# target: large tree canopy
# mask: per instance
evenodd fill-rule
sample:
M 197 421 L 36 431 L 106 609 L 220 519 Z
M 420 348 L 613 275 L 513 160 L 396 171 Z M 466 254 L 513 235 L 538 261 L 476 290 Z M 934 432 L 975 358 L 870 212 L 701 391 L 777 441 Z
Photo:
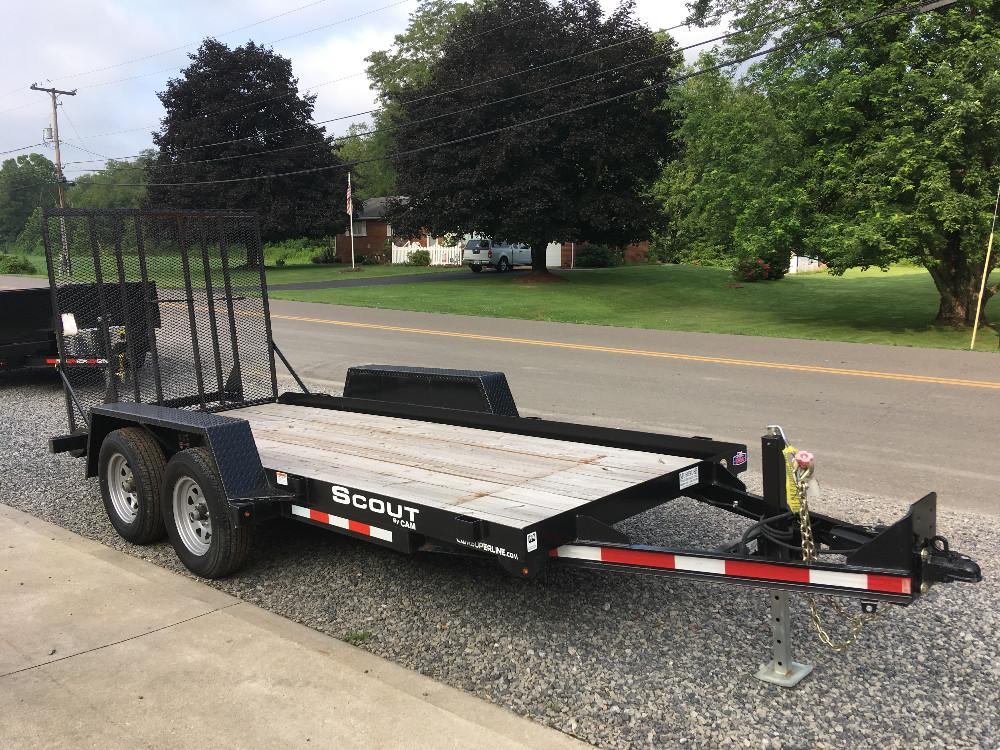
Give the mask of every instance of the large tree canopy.
M 793 51 L 770 55 L 749 70 L 744 85 L 768 99 L 769 107 L 797 137 L 792 167 L 774 175 L 768 199 L 793 208 L 741 224 L 742 242 L 766 245 L 775 233 L 804 252 L 821 257 L 837 273 L 856 266 L 882 266 L 911 258 L 927 267 L 941 295 L 938 322 L 959 326 L 972 324 L 983 301 L 976 299 L 1000 168 L 1000 5 L 990 0 L 961 0 L 948 8 L 924 14 L 897 13 L 821 39 L 804 40 L 819 31 L 861 21 L 886 9 L 879 0 L 838 0 L 821 6 L 768 36 L 763 30 L 732 38 L 727 53 L 738 54 L 803 39 Z M 747 30 L 767 20 L 817 7 L 811 0 L 699 0 L 691 5 L 697 16 L 709 21 L 716 13 L 733 13 L 735 29 Z
M 469 3 L 446 0 L 421 0 L 410 15 L 406 31 L 395 36 L 391 48 L 374 52 L 365 59 L 368 64 L 367 73 L 372 89 L 377 92 L 381 107 L 373 116 L 371 124 L 355 124 L 350 127 L 347 137 L 338 148 L 339 155 L 347 162 L 362 162 L 353 168 L 356 191 L 360 197 L 389 196 L 396 194 L 395 173 L 392 162 L 387 158 L 395 149 L 394 128 L 398 118 L 398 109 L 392 102 L 402 91 L 426 84 L 430 79 L 432 67 L 442 55 L 444 41 L 460 18 L 473 6 Z M 474 0 L 474 4 L 481 4 L 483 0 Z
M 387 105 L 398 108 L 396 149 L 415 152 L 396 161 L 398 191 L 408 199 L 395 210 L 393 226 L 399 233 L 415 235 L 425 228 L 436 235 L 473 232 L 532 245 L 535 270 L 545 269 L 544 247 L 552 240 L 601 242 L 620 245 L 646 238 L 659 213 L 647 192 L 671 147 L 669 115 L 659 106 L 679 58 L 670 39 L 657 37 L 635 19 L 632 2 L 625 2 L 605 19 L 598 0 L 514 0 L 474 7 L 462 15 L 441 45 L 441 54 L 431 65 L 428 78 L 386 93 Z M 621 94 L 619 99 L 577 111 L 568 111 Z M 462 139 L 509 126 L 518 127 L 466 140 Z M 550 118 L 518 126 L 527 120 Z
M 654 190 L 665 211 L 665 225 L 655 238 L 660 254 L 672 260 L 728 264 L 764 259 L 776 276 L 787 271 L 791 252 L 800 248 L 802 216 L 806 202 L 797 187 L 801 179 L 800 140 L 781 112 L 776 111 L 768 97 L 744 85 L 736 84 L 726 74 L 716 70 L 693 77 L 675 90 L 668 103 L 677 116 L 678 157 L 667 164 Z M 718 61 L 713 55 L 704 55 L 696 66 L 709 71 Z M 783 184 L 787 190 L 775 193 L 773 185 Z
M 41 154 L 34 153 L 4 160 L 0 168 L 0 241 L 12 242 L 21 232 L 32 212 L 38 207 L 50 207 L 56 205 L 56 175 L 54 163 Z
M 342 230 L 346 217 L 340 209 L 346 185 L 345 172 L 335 168 L 298 175 L 198 185 L 166 186 L 155 183 L 199 182 L 261 177 L 307 169 L 336 167 L 341 164 L 322 128 L 311 123 L 315 96 L 301 95 L 289 60 L 252 42 L 234 49 L 210 38 L 191 56 L 192 63 L 158 95 L 166 110 L 161 130 L 152 136 L 159 150 L 149 169 L 149 204 L 181 208 L 219 208 L 253 210 L 259 214 L 264 239 L 270 240 L 302 235 L 321 236 Z

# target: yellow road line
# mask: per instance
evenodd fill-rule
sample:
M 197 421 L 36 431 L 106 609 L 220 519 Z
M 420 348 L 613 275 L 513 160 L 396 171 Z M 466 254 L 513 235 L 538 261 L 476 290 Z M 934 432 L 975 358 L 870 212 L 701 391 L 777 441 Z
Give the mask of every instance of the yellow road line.
M 272 313 L 272 319 L 302 322 L 345 327 L 434 336 L 565 349 L 708 363 L 773 369 L 820 374 L 826 374 L 945 385 L 1000 390 L 1000 382 L 953 378 L 805 365 L 686 354 L 564 342 L 448 331 L 287 315 Z

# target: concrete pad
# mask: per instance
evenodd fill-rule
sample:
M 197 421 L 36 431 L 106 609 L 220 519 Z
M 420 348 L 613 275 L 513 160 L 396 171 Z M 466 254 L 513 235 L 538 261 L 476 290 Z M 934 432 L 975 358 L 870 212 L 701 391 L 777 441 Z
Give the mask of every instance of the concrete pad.
M 218 592 L 201 583 L 116 552 L 0 505 L 0 717 L 0 748 L 154 747 L 199 748 L 216 745 L 229 747 L 444 748 L 585 748 L 580 742 L 329 637 Z
M 238 602 L 235 598 L 206 587 L 200 596 L 178 595 L 173 583 L 178 577 L 159 568 L 149 579 L 142 562 L 105 548 L 111 555 L 90 555 L 88 566 L 67 565 L 79 552 L 51 558 L 52 550 L 66 547 L 67 532 L 26 515 L 16 518 L 3 513 L 4 530 L 0 539 L 0 674 L 26 668 L 60 657 L 139 635 Z

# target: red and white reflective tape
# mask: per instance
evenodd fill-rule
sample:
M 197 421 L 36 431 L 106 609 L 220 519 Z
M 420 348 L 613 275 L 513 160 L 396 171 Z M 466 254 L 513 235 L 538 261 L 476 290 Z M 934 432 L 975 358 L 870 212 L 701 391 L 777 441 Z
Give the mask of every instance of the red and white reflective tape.
M 911 581 L 909 577 L 821 570 L 802 566 L 787 566 L 749 560 L 733 560 L 685 556 L 671 553 L 578 545 L 564 545 L 550 552 L 550 556 L 696 573 L 705 573 L 723 576 L 846 588 L 868 591 L 911 595 Z
M 292 504 L 291 508 L 293 515 L 305 518 L 317 522 L 322 523 L 363 535 L 390 542 L 394 539 L 391 531 L 320 511 Z
M 67 365 L 90 365 L 107 364 L 107 359 L 87 358 L 68 358 L 63 362 Z M 57 358 L 46 358 L 46 364 L 53 365 L 59 364 L 60 360 Z

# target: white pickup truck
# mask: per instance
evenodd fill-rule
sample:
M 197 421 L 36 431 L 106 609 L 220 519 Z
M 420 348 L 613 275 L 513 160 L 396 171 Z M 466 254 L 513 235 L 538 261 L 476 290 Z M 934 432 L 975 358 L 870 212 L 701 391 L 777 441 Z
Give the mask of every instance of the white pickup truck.
M 516 265 L 530 265 L 532 261 L 531 256 L 531 247 L 525 244 L 512 244 L 484 239 L 468 239 L 464 245 L 462 263 L 470 267 L 473 272 L 478 273 L 485 267 L 495 268 L 497 272 L 506 272 Z

